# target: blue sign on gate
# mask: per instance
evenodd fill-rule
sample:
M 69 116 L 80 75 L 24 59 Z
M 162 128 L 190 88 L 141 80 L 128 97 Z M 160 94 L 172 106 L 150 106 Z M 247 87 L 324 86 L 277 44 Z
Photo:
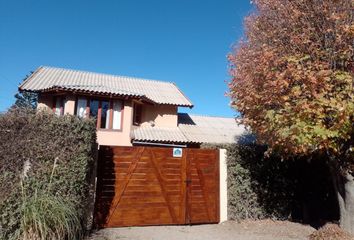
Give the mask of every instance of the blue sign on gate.
M 182 157 L 183 150 L 181 149 L 183 148 L 173 148 L 173 157 Z

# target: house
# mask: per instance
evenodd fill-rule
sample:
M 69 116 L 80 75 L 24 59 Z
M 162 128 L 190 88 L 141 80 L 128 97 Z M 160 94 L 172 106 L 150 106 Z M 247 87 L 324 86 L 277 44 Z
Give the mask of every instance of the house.
M 100 146 L 97 162 L 97 182 L 94 219 L 98 227 L 111 227 L 180 224 L 218 223 L 227 220 L 227 171 L 225 150 L 199 148 L 202 143 L 248 143 L 252 140 L 244 126 L 240 125 L 232 118 L 201 116 L 178 112 L 180 108 L 192 108 L 193 104 L 174 83 L 95 73 L 49 67 L 40 67 L 19 86 L 20 91 L 38 92 L 38 108 L 52 111 L 57 115 L 74 114 L 82 118 L 91 117 L 96 118 L 97 134 L 97 141 Z
M 49 67 L 40 67 L 19 86 L 19 90 L 39 93 L 38 108 L 52 110 L 56 115 L 74 114 L 80 117 L 95 117 L 97 126 L 97 140 L 99 145 L 120 146 L 144 145 L 183 146 L 198 146 L 203 143 L 230 143 L 250 140 L 244 127 L 237 124 L 233 118 L 210 117 L 179 113 L 179 108 L 192 108 L 193 104 L 174 83 L 112 75 Z

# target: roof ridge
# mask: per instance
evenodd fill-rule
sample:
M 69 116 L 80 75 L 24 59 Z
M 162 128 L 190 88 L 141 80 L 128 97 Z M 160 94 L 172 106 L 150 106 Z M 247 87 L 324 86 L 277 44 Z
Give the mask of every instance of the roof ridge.
M 135 77 L 123 75 L 119 75 L 113 74 L 96 72 L 92 71 L 81 70 L 75 69 L 58 67 L 48 66 L 39 66 L 42 68 L 53 69 L 69 71 L 84 73 L 93 74 L 104 75 L 114 77 L 119 77 L 131 79 L 142 81 L 155 82 L 167 84 L 171 84 L 175 86 L 176 86 L 173 82 L 169 81 L 160 80 L 150 79 L 139 77 Z

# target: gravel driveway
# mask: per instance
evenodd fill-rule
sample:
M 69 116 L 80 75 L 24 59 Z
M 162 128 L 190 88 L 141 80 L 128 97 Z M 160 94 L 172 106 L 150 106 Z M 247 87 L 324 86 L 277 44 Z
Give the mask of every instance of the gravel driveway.
M 90 240 L 156 240 L 215 240 L 219 239 L 224 240 L 233 240 L 237 239 L 244 240 L 281 240 L 308 239 L 308 237 L 315 229 L 307 225 L 303 225 L 286 221 L 279 221 L 264 220 L 260 221 L 248 221 L 240 223 L 229 221 L 221 224 L 207 225 L 179 226 L 164 226 L 142 227 L 117 228 L 103 229 L 93 234 L 89 239 Z

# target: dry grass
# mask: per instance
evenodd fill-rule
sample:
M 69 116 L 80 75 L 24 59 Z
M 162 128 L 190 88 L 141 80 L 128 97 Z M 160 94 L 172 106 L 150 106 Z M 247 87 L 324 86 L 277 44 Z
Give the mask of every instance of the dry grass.
M 73 203 L 59 196 L 44 192 L 36 193 L 32 196 L 24 197 L 24 202 L 21 209 L 21 224 L 24 240 L 71 239 L 69 240 L 82 239 L 82 228 L 78 212 Z
M 329 223 L 325 225 L 318 230 L 314 232 L 310 235 L 309 240 L 354 240 L 354 236 L 353 236 L 346 232 L 341 229 L 337 224 Z

